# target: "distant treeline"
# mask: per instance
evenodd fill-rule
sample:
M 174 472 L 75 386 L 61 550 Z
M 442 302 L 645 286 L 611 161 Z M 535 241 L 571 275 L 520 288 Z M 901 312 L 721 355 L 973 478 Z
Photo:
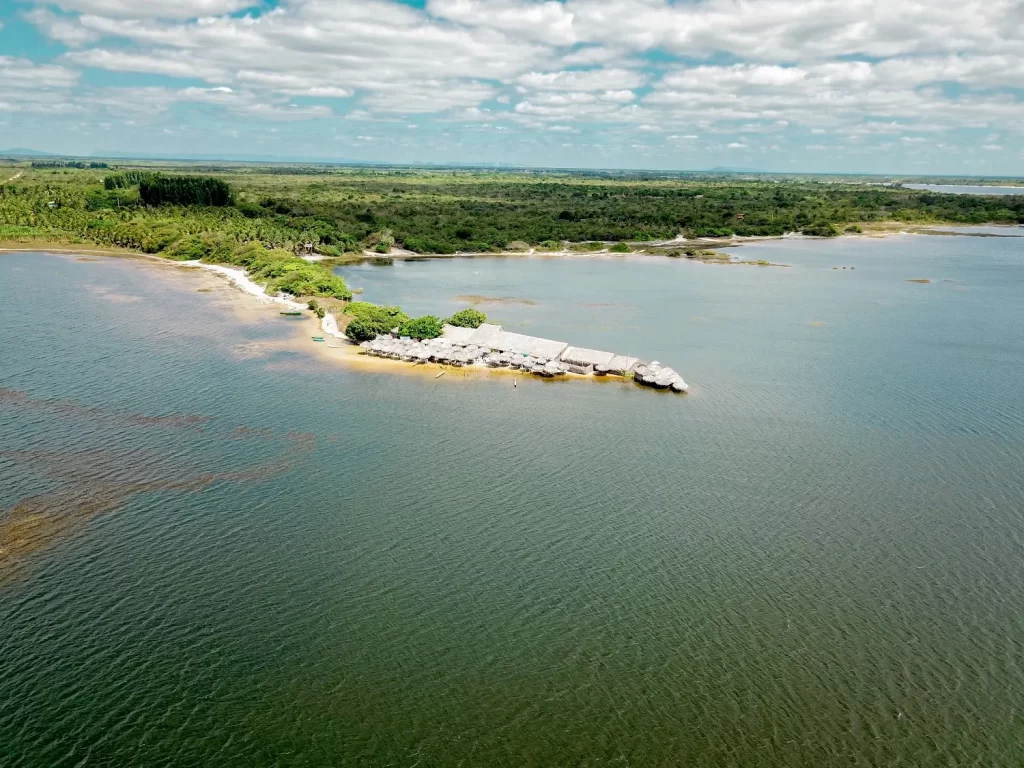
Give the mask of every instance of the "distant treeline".
M 78 169 L 103 169 L 109 167 L 107 163 L 101 162 L 95 162 L 51 160 L 31 162 L 31 168 L 44 169 L 71 168 Z
M 295 253 L 310 243 L 317 252 L 334 257 L 371 250 L 386 254 L 393 246 L 421 253 L 441 253 L 563 248 L 563 243 L 629 243 L 685 237 L 769 236 L 792 232 L 829 237 L 877 222 L 986 224 L 1024 224 L 1024 196 L 953 195 L 881 185 L 764 180 L 618 179 L 591 175 L 344 169 L 285 174 L 257 168 L 219 170 L 216 176 L 201 175 L 201 168 L 189 167 L 190 175 L 175 175 L 175 170 L 135 167 L 104 174 L 81 172 L 27 174 L 0 186 L 0 226 L 21 237 L 30 232 L 41 238 L 66 239 L 158 253 L 176 244 L 190 253 L 199 246 L 184 238 L 214 236 L 237 246 L 253 242 Z

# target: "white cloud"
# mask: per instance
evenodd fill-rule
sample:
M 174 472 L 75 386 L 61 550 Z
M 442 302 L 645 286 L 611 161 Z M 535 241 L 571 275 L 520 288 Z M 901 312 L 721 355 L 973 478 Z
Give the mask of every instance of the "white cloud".
M 99 39 L 99 33 L 84 26 L 73 19 L 59 16 L 45 9 L 36 9 L 24 14 L 26 19 L 37 26 L 50 38 L 70 46 L 78 46 L 93 42 Z
M 574 16 L 562 3 L 551 0 L 547 2 L 521 2 L 517 0 L 430 0 L 427 5 L 427 11 L 430 15 L 473 27 L 492 28 L 554 45 L 571 45 L 575 40 L 573 25 Z
M 121 18 L 137 18 L 192 19 L 202 17 L 208 17 L 236 11 L 259 5 L 259 0 L 145 0 L 141 2 L 137 0 L 56 0 L 56 4 L 63 10 Z
M 1024 79 L 1024 0 L 991 0 L 739 0 L 428 0 L 425 10 L 389 0 L 157 0 L 25 0 L 37 4 L 24 15 L 48 37 L 75 49 L 48 63 L 36 64 L 0 57 L 0 99 L 13 111 L 112 111 L 133 114 L 189 103 L 261 120 L 316 120 L 347 109 L 347 120 L 405 123 L 403 116 L 441 114 L 441 120 L 482 126 L 505 122 L 529 130 L 590 125 L 617 126 L 616 134 L 634 137 L 672 131 L 669 141 L 684 142 L 712 134 L 719 149 L 745 142 L 744 135 L 772 135 L 779 142 L 793 130 L 833 136 L 852 146 L 869 146 L 888 136 L 897 150 L 919 145 L 915 155 L 935 149 L 942 133 L 955 128 L 999 134 L 974 146 L 1009 147 L 1024 131 L 1024 103 L 1017 90 Z M 153 75 L 182 83 L 155 88 L 102 88 L 81 83 L 82 69 Z M 678 54 L 685 65 L 650 56 L 652 50 Z
M 223 81 L 228 77 L 227 71 L 212 64 L 190 56 L 171 51 L 154 54 L 134 53 L 116 50 L 92 49 L 84 51 L 68 53 L 63 57 L 64 61 L 79 66 L 105 69 L 111 71 L 155 74 L 181 78 Z
M 40 89 L 44 88 L 67 89 L 77 82 L 80 76 L 77 71 L 59 65 L 45 64 L 36 64 L 29 60 L 0 55 L 0 86 L 7 88 Z
M 588 66 L 609 63 L 609 62 L 626 63 L 628 54 L 620 49 L 606 45 L 594 45 L 581 48 L 565 55 L 561 59 L 562 64 L 568 66 Z
M 645 83 L 646 77 L 635 71 L 620 69 L 594 69 L 592 70 L 564 71 L 543 73 L 531 72 L 518 78 L 517 82 L 527 88 L 537 90 L 577 91 L 623 91 L 640 87 Z

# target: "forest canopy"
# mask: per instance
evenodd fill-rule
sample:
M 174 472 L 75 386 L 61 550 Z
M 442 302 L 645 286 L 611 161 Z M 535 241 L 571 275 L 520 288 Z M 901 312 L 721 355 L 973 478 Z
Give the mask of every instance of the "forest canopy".
M 55 160 L 43 168 L 28 168 L 0 186 L 0 239 L 6 230 L 20 238 L 91 243 L 183 257 L 206 249 L 211 238 L 225 241 L 230 249 L 255 241 L 268 250 L 304 251 L 307 243 L 318 253 L 335 259 L 350 253 L 407 251 L 426 254 L 564 248 L 566 243 L 626 253 L 633 244 L 684 237 L 776 236 L 794 231 L 827 238 L 868 225 L 888 223 L 1016 224 L 1024 222 L 1024 195 L 996 196 L 952 195 L 855 180 L 608 172 L 545 172 L 301 166 L 235 166 L 123 163 L 109 169 L 78 167 L 79 161 Z

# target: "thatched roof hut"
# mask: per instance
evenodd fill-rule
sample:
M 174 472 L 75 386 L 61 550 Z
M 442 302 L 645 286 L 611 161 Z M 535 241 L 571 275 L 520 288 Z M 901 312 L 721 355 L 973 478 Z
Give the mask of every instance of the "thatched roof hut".
M 640 361 L 634 357 L 619 355 L 614 355 L 611 360 L 607 363 L 608 372 L 617 375 L 624 375 L 633 369 Z
M 445 324 L 442 329 L 443 338 L 448 341 L 460 344 L 469 344 L 472 336 L 477 329 L 467 328 Z
M 558 358 L 563 362 L 580 367 L 592 367 L 598 365 L 603 365 L 607 366 L 615 356 L 614 353 L 572 346 L 568 346 Z

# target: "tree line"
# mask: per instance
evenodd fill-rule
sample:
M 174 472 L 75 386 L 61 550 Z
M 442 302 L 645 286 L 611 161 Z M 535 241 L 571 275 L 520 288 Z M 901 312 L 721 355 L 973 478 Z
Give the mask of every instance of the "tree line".
M 106 162 L 87 161 L 40 160 L 31 162 L 31 167 L 37 169 L 55 169 L 62 168 L 85 169 L 104 169 L 110 167 Z
M 193 248 L 196 239 L 215 234 L 238 245 L 256 241 L 268 248 L 296 252 L 309 242 L 322 254 L 333 256 L 370 250 L 386 253 L 396 246 L 420 253 L 478 252 L 563 247 L 563 243 L 620 243 L 687 237 L 767 236 L 796 231 L 828 238 L 867 222 L 1024 223 L 1024 196 L 953 195 L 868 184 L 719 179 L 621 179 L 594 175 L 370 171 L 349 169 L 329 172 L 311 168 L 297 174 L 270 173 L 254 167 L 211 175 L 176 175 L 145 168 L 123 168 L 102 177 L 87 170 L 60 173 L 41 171 L 0 186 L 0 225 L 25 228 L 49 239 L 69 239 L 159 253 L 177 242 L 183 250 Z

